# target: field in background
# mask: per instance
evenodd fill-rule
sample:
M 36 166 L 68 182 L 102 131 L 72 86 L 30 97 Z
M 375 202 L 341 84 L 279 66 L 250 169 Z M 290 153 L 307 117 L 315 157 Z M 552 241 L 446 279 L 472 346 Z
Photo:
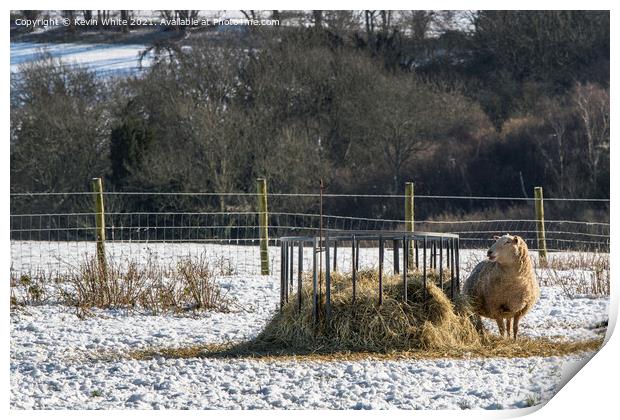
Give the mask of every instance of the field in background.
M 53 57 L 62 60 L 68 67 L 85 67 L 96 73 L 99 77 L 122 76 L 130 76 L 138 74 L 150 66 L 153 54 L 147 54 L 143 60 L 139 60 L 140 53 L 146 49 L 147 45 L 99 44 L 49 43 L 19 42 L 11 42 L 10 47 L 10 65 L 11 77 L 19 77 L 20 66 L 33 62 L 44 54 L 48 54 Z

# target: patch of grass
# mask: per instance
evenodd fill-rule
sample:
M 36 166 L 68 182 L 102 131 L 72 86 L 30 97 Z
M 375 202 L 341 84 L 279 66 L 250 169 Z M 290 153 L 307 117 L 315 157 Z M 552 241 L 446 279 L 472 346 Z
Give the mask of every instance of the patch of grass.
M 547 266 L 543 268 L 543 275 L 541 281 L 541 285 L 546 286 L 557 286 L 561 287 L 567 297 L 572 298 L 576 295 L 603 296 L 610 296 L 610 271 L 609 254 L 593 253 L 579 253 L 575 254 L 549 257 Z
M 537 405 L 541 403 L 539 397 L 535 395 L 531 394 L 526 398 L 524 402 L 526 407 L 532 407 Z
M 33 305 L 38 305 L 46 301 L 48 297 L 44 284 L 51 282 L 51 276 L 41 270 L 34 275 L 24 274 L 20 276 L 11 273 L 10 282 L 10 298 L 11 308 L 15 308 L 20 306 Z
M 222 256 L 215 260 L 214 266 L 217 271 L 217 275 L 222 276 L 233 276 L 238 274 L 238 271 L 229 258 L 225 258 Z
M 577 269 L 588 270 L 610 270 L 610 256 L 608 253 L 588 252 L 578 252 L 580 253 L 557 254 L 551 253 L 547 260 L 547 267 L 551 269 L 560 270 L 573 270 Z
M 167 312 L 179 312 L 209 310 L 226 312 L 232 300 L 224 295 L 215 278 L 218 268 L 212 269 L 206 253 L 196 257 L 187 257 L 167 266 L 159 265 L 151 254 L 144 263 L 133 260 L 119 262 L 108 258 L 104 267 L 95 257 L 84 258 L 80 264 L 72 267 L 65 273 L 52 275 L 43 271 L 18 276 L 11 273 L 10 284 L 10 300 L 12 310 L 23 306 L 40 304 L 47 301 L 52 297 L 62 303 L 76 308 L 80 317 L 88 316 L 90 308 L 138 308 L 156 313 Z M 218 260 L 219 272 L 230 272 L 223 262 Z
M 167 267 L 156 264 L 150 255 L 145 264 L 132 261 L 122 264 L 109 260 L 103 265 L 93 258 L 87 259 L 62 280 L 72 286 L 72 290 L 59 289 L 64 303 L 82 309 L 93 308 L 139 308 L 152 311 L 156 313 L 167 311 L 179 312 L 204 310 L 227 311 L 229 300 L 223 295 L 205 255 L 195 258 L 180 259 L 176 264 Z
M 103 395 L 102 391 L 100 390 L 93 390 L 91 393 L 91 397 L 102 397 Z
M 283 349 L 255 341 L 238 344 L 215 344 L 160 348 L 135 350 L 124 355 L 130 359 L 147 360 L 157 357 L 172 359 L 207 358 L 226 359 L 253 359 L 267 361 L 285 360 L 304 361 L 348 361 L 371 360 L 421 360 L 449 358 L 454 359 L 488 358 L 542 357 L 563 356 L 579 353 L 597 351 L 602 345 L 604 339 L 598 339 L 579 341 L 556 341 L 544 338 L 520 338 L 515 341 L 498 337 L 489 337 L 485 345 L 465 351 L 456 349 L 436 350 L 415 349 L 380 352 L 358 351 L 338 351 L 332 352 L 325 349 L 307 349 L 295 348 Z
M 465 401 L 460 401 L 458 404 L 459 408 L 462 410 L 468 410 L 472 408 L 469 402 Z

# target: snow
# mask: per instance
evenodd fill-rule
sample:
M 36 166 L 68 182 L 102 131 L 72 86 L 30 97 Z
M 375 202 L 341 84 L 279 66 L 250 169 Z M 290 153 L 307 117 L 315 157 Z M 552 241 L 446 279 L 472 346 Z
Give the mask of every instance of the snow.
M 553 396 L 567 370 L 590 357 L 592 353 L 562 357 L 498 359 L 485 358 L 424 360 L 300 361 L 291 360 L 213 359 L 209 358 L 133 360 L 126 355 L 133 350 L 215 343 L 240 342 L 256 336 L 276 310 L 279 297 L 279 277 L 251 274 L 259 267 L 257 247 L 193 244 L 135 244 L 131 247 L 148 247 L 162 257 L 171 258 L 193 252 L 207 252 L 211 257 L 225 255 L 244 269 L 233 276 L 222 276 L 216 279 L 234 303 L 230 313 L 209 312 L 181 315 L 166 314 L 152 315 L 135 310 L 93 310 L 93 316 L 79 318 L 74 310 L 51 301 L 39 306 L 28 306 L 11 312 L 10 334 L 11 409 L 180 408 L 282 408 L 379 409 L 390 408 L 413 409 L 505 409 L 522 408 L 532 403 L 543 403 Z M 544 286 L 538 303 L 522 321 L 520 333 L 529 336 L 543 336 L 573 340 L 600 337 L 603 332 L 597 327 L 608 318 L 608 299 L 588 296 L 567 297 L 560 287 Z M 53 256 L 72 262 L 74 248 L 42 243 L 13 242 L 11 246 L 13 269 L 31 268 L 49 258 L 55 268 L 60 263 Z M 361 249 L 366 265 L 373 265 L 374 249 Z M 279 267 L 277 247 L 270 247 L 272 266 Z M 483 252 L 463 250 L 462 256 L 483 258 Z M 127 244 L 112 244 L 118 252 L 131 252 Z M 91 252 L 95 244 L 81 243 L 82 251 Z M 488 323 L 491 332 L 496 330 L 494 323 Z M 346 255 L 338 252 L 344 265 Z
M 562 361 L 556 358 L 500 359 L 453 361 L 447 360 L 406 362 L 400 361 L 314 362 L 233 360 L 169 359 L 160 358 L 146 361 L 97 362 L 71 365 L 56 363 L 36 364 L 26 363 L 13 373 L 11 379 L 13 408 L 82 408 L 86 409 L 125 408 L 269 409 L 278 408 L 382 409 L 393 408 L 407 409 L 480 408 L 524 408 L 529 397 L 542 402 L 550 398 L 561 375 Z
M 93 43 L 44 43 L 22 42 L 10 42 L 10 70 L 13 75 L 20 72 L 20 65 L 34 61 L 44 52 L 50 53 L 52 57 L 60 59 L 69 66 L 85 66 L 101 76 L 124 76 L 134 74 L 140 71 L 139 54 L 148 47 L 144 45 L 133 45 Z M 145 68 L 150 67 L 152 55 L 148 54 L 141 64 Z
M 123 241 L 106 239 L 106 253 L 115 261 L 121 263 L 129 260 L 146 261 L 150 256 L 162 264 L 170 264 L 184 258 L 203 255 L 214 261 L 233 262 L 236 274 L 243 275 L 251 275 L 260 274 L 260 255 L 257 240 L 240 239 L 220 240 L 216 243 L 210 242 L 169 242 Z M 25 272 L 41 270 L 48 272 L 65 272 L 88 257 L 92 258 L 95 254 L 96 246 L 95 242 L 83 241 L 57 241 L 11 240 L 11 250 L 12 272 Z M 486 250 L 476 249 L 461 249 L 460 254 L 461 277 L 465 277 L 481 259 L 485 258 Z M 378 248 L 362 247 L 360 251 L 360 268 L 369 267 L 378 268 Z M 340 246 L 337 253 L 337 266 L 343 270 L 351 266 L 351 250 Z M 274 246 L 274 241 L 270 241 L 269 253 L 270 267 L 279 270 L 279 246 Z M 303 259 L 305 269 L 312 266 L 312 250 L 307 244 L 304 249 Z M 385 250 L 385 272 L 391 272 L 393 263 L 391 250 Z M 560 254 L 569 258 L 578 254 L 574 252 L 550 253 L 556 257 Z M 536 253 L 530 253 L 536 263 L 538 258 Z M 559 272 L 563 276 L 574 274 L 573 272 Z M 402 249 L 399 249 L 399 260 L 402 264 Z M 539 269 L 538 276 L 547 276 L 544 272 Z M 331 246 L 330 254 L 333 259 L 334 251 Z M 297 264 L 297 247 L 294 260 Z

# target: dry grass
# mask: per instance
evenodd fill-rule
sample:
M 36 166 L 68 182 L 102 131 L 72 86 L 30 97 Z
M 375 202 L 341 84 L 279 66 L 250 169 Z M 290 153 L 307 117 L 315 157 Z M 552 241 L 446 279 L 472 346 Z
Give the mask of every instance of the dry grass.
M 48 298 L 45 284 L 49 284 L 52 280 L 48 274 L 42 271 L 39 271 L 34 276 L 24 274 L 19 277 L 12 273 L 10 279 L 10 305 L 12 309 L 23 306 L 32 305 L 38 305 L 45 302 Z
M 402 300 L 403 285 L 400 277 L 387 276 L 384 280 L 384 298 L 382 306 L 378 304 L 377 273 L 372 271 L 361 271 L 359 277 L 355 306 L 351 302 L 351 277 L 338 273 L 333 274 L 332 313 L 330 320 L 321 319 L 316 326 L 312 317 L 311 288 L 305 287 L 302 292 L 302 308 L 299 312 L 294 294 L 284 308 L 269 323 L 256 339 L 241 344 L 211 345 L 141 350 L 130 353 L 131 358 L 146 359 L 158 356 L 169 358 L 192 358 L 197 357 L 220 358 L 257 358 L 262 360 L 291 359 L 297 360 L 424 359 L 442 358 L 555 356 L 600 349 L 602 339 L 575 342 L 555 341 L 544 338 L 520 338 L 516 341 L 477 331 L 472 323 L 466 302 L 459 299 L 454 305 L 435 283 L 437 276 L 432 272 L 427 288 L 427 302 L 423 303 L 423 288 L 419 273 L 413 273 L 408 288 L 408 302 Z M 306 286 L 311 283 L 306 277 Z
M 12 296 L 11 303 L 19 303 L 18 296 L 21 296 L 24 304 L 36 303 L 34 292 L 38 290 L 45 290 L 41 285 L 45 283 L 55 287 L 55 293 L 63 304 L 77 308 L 79 314 L 86 314 L 89 308 L 133 308 L 147 310 L 157 313 L 169 311 L 180 312 L 206 310 L 227 311 L 230 300 L 223 295 L 205 255 L 197 258 L 187 258 L 179 260 L 176 264 L 168 266 L 159 265 L 150 256 L 145 263 L 130 261 L 123 264 L 109 260 L 104 268 L 95 258 L 87 258 L 67 274 L 61 275 L 52 281 L 42 276 L 25 276 L 11 281 Z M 25 292 L 18 289 L 25 288 Z
M 578 253 L 560 254 L 550 254 L 547 260 L 547 268 L 558 270 L 572 270 L 576 269 L 587 270 L 605 270 L 609 271 L 610 267 L 610 255 L 607 253 L 583 252 Z
M 600 296 L 610 296 L 610 265 L 609 254 L 603 253 L 578 253 L 566 255 L 551 255 L 548 259 L 547 266 L 543 268 L 543 275 L 541 281 L 541 285 L 546 286 L 559 286 L 570 299 L 577 295 Z
M 478 358 L 550 357 L 555 356 L 563 356 L 577 353 L 597 351 L 602 345 L 603 339 L 596 339 L 570 342 L 566 341 L 555 341 L 545 338 L 520 338 L 515 341 L 495 336 L 487 336 L 484 345 L 467 351 L 460 349 L 445 349 L 441 350 L 425 349 L 416 349 L 382 352 L 358 351 L 337 351 L 317 350 L 270 348 L 254 341 L 236 345 L 227 345 L 217 344 L 137 350 L 129 353 L 129 358 L 139 360 L 146 360 L 158 357 L 173 359 L 202 358 L 211 358 L 234 359 L 239 358 L 269 361 L 283 360 L 306 361 L 346 361 L 369 360 L 423 360 L 445 358 L 459 359 Z
M 235 266 L 232 262 L 231 259 L 221 256 L 214 261 L 214 267 L 216 271 L 219 276 L 233 276 L 238 274 L 237 268 Z

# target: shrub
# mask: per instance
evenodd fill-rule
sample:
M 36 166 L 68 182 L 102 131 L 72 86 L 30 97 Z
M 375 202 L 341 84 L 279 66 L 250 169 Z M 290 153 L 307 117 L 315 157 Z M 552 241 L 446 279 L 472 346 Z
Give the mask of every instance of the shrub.
M 150 310 L 156 313 L 164 311 L 181 312 L 191 310 L 209 310 L 226 311 L 228 300 L 223 296 L 205 256 L 203 255 L 197 258 L 188 257 L 178 261 L 176 265 L 166 267 L 158 265 L 149 257 L 145 263 L 141 264 L 135 261 L 129 261 L 124 265 L 109 261 L 104 268 L 95 258 L 86 260 L 68 278 L 68 283 L 74 287 L 72 291 L 61 291 L 66 304 L 80 308 L 96 307 L 101 308 L 138 308 Z
M 11 307 L 14 307 L 28 305 L 37 305 L 43 303 L 47 298 L 47 293 L 44 287 L 44 283 L 50 278 L 44 272 L 40 272 L 35 275 L 22 274 L 22 275 L 18 277 L 12 274 L 10 281 L 10 287 L 11 291 L 10 302 Z

